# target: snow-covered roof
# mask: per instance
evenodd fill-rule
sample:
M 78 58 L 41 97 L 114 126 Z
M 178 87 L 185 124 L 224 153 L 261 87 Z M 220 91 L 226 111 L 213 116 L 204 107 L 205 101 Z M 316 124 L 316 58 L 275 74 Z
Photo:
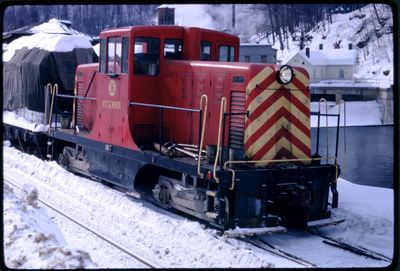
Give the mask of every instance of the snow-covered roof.
M 13 41 L 8 45 L 7 50 L 3 54 L 3 61 L 6 62 L 11 60 L 16 51 L 25 47 L 29 49 L 35 48 L 39 48 L 45 50 L 55 52 L 69 52 L 76 48 L 92 48 L 89 38 L 87 36 L 79 35 L 54 34 L 42 33 L 38 33 L 30 36 L 24 36 Z
M 305 50 L 299 51 L 298 55 L 300 55 L 307 61 L 312 65 L 354 65 L 356 57 L 356 50 L 328 49 L 324 50 L 310 50 L 310 57 L 307 57 Z
M 158 6 L 157 9 L 170 8 L 174 8 L 172 6 L 165 4 Z
M 259 47 L 257 46 L 262 47 L 272 47 L 272 45 L 268 44 L 252 43 L 241 43 L 240 46 Z M 272 48 L 270 49 L 276 50 L 278 49 Z
M 70 27 L 71 23 L 70 21 L 60 20 L 54 18 L 46 22 L 41 24 L 33 27 L 27 32 L 34 33 L 41 33 L 62 34 L 82 35 L 86 35 L 83 33 L 73 29 Z

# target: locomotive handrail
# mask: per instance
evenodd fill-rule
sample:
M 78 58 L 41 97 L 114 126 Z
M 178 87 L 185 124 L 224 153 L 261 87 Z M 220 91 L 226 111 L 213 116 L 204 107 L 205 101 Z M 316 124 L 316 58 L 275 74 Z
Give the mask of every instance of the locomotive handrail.
M 306 162 L 325 159 L 325 157 L 321 157 L 317 158 L 312 158 L 292 159 L 279 159 L 263 160 L 259 160 L 239 161 L 226 161 L 223 168 L 224 170 L 228 170 L 232 172 L 232 184 L 230 188 L 232 190 L 234 189 L 235 173 L 236 172 L 232 169 L 227 167 L 229 163 L 230 164 L 247 164 L 268 163 L 289 162 Z M 337 180 L 338 176 L 338 166 L 339 165 L 335 164 L 333 165 L 336 167 L 335 176 L 335 181 Z M 326 157 L 327 160 L 332 159 L 337 159 L 337 157 Z
M 344 100 L 340 100 L 339 102 L 338 115 L 339 115 L 338 119 L 340 118 L 341 104 L 343 104 L 344 112 L 344 126 L 343 124 L 344 130 L 344 152 L 343 173 L 344 173 L 346 169 L 347 151 L 347 146 L 346 129 L 347 125 L 346 116 L 347 115 L 346 110 L 346 104 Z M 336 156 L 338 156 L 338 136 L 337 134 L 336 151 Z M 338 121 L 338 127 L 339 125 L 339 119 Z
M 336 159 L 336 157 L 320 157 L 316 158 L 309 158 L 289 159 L 280 159 L 260 160 L 254 160 L 240 161 L 234 160 L 236 161 L 231 160 L 224 163 L 224 170 L 227 170 L 227 165 L 230 164 L 247 164 L 252 163 L 250 164 L 263 163 L 269 163 L 288 162 L 311 162 L 316 160 L 331 159 Z
M 51 104 L 49 118 L 49 131 L 50 133 L 51 125 L 53 108 L 54 104 L 55 96 L 57 96 L 58 92 L 58 84 L 54 84 L 53 88 L 51 88 L 51 83 L 50 86 L 50 91 L 52 95 L 52 99 Z M 57 120 L 57 115 L 56 117 L 56 122 Z M 49 84 L 48 85 L 49 87 Z
M 205 128 L 207 112 L 208 103 L 208 99 L 207 95 L 203 94 L 200 99 L 200 121 L 199 125 L 203 127 L 201 129 L 200 142 L 198 148 L 199 149 L 198 158 L 197 172 L 200 177 L 203 178 L 204 176 L 204 174 L 200 172 L 201 155 L 204 137 Z M 202 121 L 201 111 L 203 107 L 203 99 L 205 100 L 204 105 L 204 115 L 203 119 L 205 119 Z
M 170 106 L 155 104 L 142 103 L 138 102 L 128 101 L 128 106 L 140 106 L 160 109 L 160 127 L 159 142 L 161 145 L 162 141 L 162 133 L 163 115 L 163 111 L 164 109 L 181 111 L 190 112 L 200 113 L 199 116 L 199 141 L 198 150 L 200 154 L 198 157 L 198 172 L 201 177 L 204 174 L 200 174 L 200 163 L 201 159 L 202 141 L 203 136 L 204 138 L 204 133 L 206 118 L 208 99 L 206 95 L 203 95 L 200 100 L 200 109 L 196 109 L 179 107 Z M 204 98 L 206 99 L 205 108 L 203 128 L 201 131 L 202 115 L 202 108 L 203 102 L 202 102 Z M 161 153 L 161 147 L 160 149 L 160 155 Z
M 167 109 L 176 110 L 191 112 L 199 112 L 202 110 L 200 109 L 194 109 L 188 108 L 176 107 L 163 105 L 155 104 L 141 103 L 137 102 L 129 101 L 129 106 L 131 106 L 135 105 L 147 107 Z
M 217 181 L 215 182 L 219 183 L 219 179 L 216 175 L 216 169 L 218 161 L 219 151 L 221 140 L 220 141 L 221 134 L 223 117 L 226 112 L 226 97 L 222 97 L 221 99 L 220 114 L 218 131 L 217 148 L 214 164 L 213 169 L 213 178 Z
M 321 102 L 325 102 L 326 108 L 326 124 L 326 141 L 327 151 L 326 155 L 329 156 L 328 135 L 328 103 L 326 99 L 324 98 L 322 98 L 319 100 L 318 109 L 319 114 L 320 112 Z M 318 116 L 318 120 L 317 137 L 317 145 L 316 152 L 318 155 L 319 145 L 319 140 L 320 122 L 320 114 Z
M 58 97 L 67 98 L 73 99 L 88 100 L 97 100 L 97 98 L 93 97 L 78 96 L 72 95 L 60 94 L 55 95 Z
M 71 126 L 74 127 L 74 131 L 75 131 L 76 123 L 76 106 L 77 102 L 74 98 L 72 112 L 72 117 Z M 73 91 L 74 96 L 77 96 L 77 88 L 75 83 L 74 86 L 74 93 Z

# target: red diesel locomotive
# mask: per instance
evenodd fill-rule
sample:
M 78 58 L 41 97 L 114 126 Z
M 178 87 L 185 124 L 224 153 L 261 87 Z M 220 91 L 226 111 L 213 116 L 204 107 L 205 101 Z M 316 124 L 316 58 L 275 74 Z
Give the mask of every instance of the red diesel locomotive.
M 309 76 L 305 69 L 296 67 L 237 62 L 239 57 L 239 38 L 230 34 L 198 28 L 173 26 L 136 26 L 103 31 L 100 35 L 100 63 L 80 65 L 76 70 L 74 95 L 59 95 L 54 87 L 49 93 L 50 117 L 58 110 L 52 105 L 58 100 L 73 100 L 71 125 L 49 128 L 48 157 L 56 159 L 66 169 L 125 188 L 130 195 L 151 198 L 162 206 L 171 207 L 201 219 L 221 229 L 240 227 L 270 227 L 303 228 L 330 218 L 330 209 L 337 207 L 338 197 L 336 182 L 340 170 L 336 162 L 323 164 L 319 155 L 311 155 Z M 328 202 L 330 188 L 332 192 L 332 203 Z

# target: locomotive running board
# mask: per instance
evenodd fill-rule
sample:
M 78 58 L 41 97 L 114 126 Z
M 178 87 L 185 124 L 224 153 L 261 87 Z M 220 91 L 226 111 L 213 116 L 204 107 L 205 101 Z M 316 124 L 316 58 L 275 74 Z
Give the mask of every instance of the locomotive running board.
M 280 226 L 275 227 L 252 228 L 240 228 L 236 227 L 235 229 L 231 230 L 224 231 L 224 236 L 233 238 L 238 237 L 249 236 L 260 235 L 270 233 L 285 232 L 288 230 L 284 227 Z
M 336 225 L 345 221 L 345 219 L 340 219 L 326 218 L 328 219 L 323 219 L 319 220 L 311 221 L 307 223 L 307 229 L 310 230 L 317 229 L 328 226 L 335 225 Z

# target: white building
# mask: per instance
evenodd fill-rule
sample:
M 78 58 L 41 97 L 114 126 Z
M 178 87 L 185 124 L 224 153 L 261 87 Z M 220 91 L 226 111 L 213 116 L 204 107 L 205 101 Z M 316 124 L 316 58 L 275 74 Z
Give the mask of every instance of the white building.
M 308 47 L 304 50 L 300 51 L 287 62 L 288 65 L 299 66 L 305 68 L 308 72 L 310 76 L 311 82 L 317 82 L 323 80 L 353 80 L 354 69 L 356 62 L 356 50 L 331 49 L 310 51 Z

